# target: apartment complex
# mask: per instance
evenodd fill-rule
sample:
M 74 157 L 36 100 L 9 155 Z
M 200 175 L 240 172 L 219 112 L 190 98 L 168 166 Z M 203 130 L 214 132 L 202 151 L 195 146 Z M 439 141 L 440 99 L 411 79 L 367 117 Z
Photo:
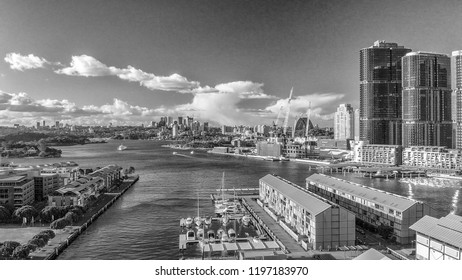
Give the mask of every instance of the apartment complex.
M 276 175 L 267 175 L 259 180 L 259 199 L 262 202 L 300 235 L 306 235 L 310 248 L 334 248 L 347 245 L 355 245 L 355 217 L 353 213 L 324 198 L 312 193 L 301 187 Z
M 454 75 L 453 82 L 454 80 L 453 89 L 453 93 L 455 96 L 455 106 L 452 107 L 455 108 L 455 116 L 454 120 L 456 121 L 456 148 L 462 149 L 462 50 L 452 52 L 453 66 L 454 71 L 453 74 Z
M 426 216 L 419 220 L 409 228 L 416 232 L 416 258 L 420 260 L 462 260 L 461 254 L 462 252 L 462 217 L 451 214 L 448 215 L 439 219 L 430 216 Z
M 388 165 L 395 166 L 402 164 L 402 150 L 403 152 L 402 146 L 398 145 L 359 145 L 358 150 L 357 150 L 359 162 L 365 163 L 378 164 Z
M 402 110 L 401 101 L 402 96 L 401 69 L 401 58 L 411 50 L 397 44 L 383 41 L 375 41 L 372 47 L 360 49 L 360 140 L 368 140 L 372 144 L 401 145 Z
M 402 94 L 403 134 L 402 145 L 406 147 L 411 146 L 441 146 L 452 147 L 452 127 L 451 100 L 451 89 L 450 60 L 449 56 L 442 54 L 423 52 L 412 52 L 405 55 L 402 59 L 402 82 L 403 90 Z
M 414 223 L 426 215 L 434 216 L 437 213 L 431 207 L 418 201 L 394 194 L 337 178 L 321 174 L 314 174 L 306 179 L 306 188 L 310 191 L 319 195 L 329 200 L 354 213 L 359 220 L 375 227 L 383 226 L 388 227 L 393 229 L 392 237 L 399 243 L 404 244 L 409 244 L 414 238 L 414 232 L 409 227 Z
M 412 146 L 404 149 L 403 152 L 403 165 L 410 166 L 425 168 L 437 169 L 458 170 L 462 169 L 462 150 L 458 149 L 447 149 L 446 147 L 436 146 Z
M 103 179 L 98 177 L 94 178 L 87 176 L 86 177 L 82 177 L 70 183 L 59 189 L 52 192 L 48 197 L 48 206 L 71 206 L 76 205 L 84 207 L 91 201 L 91 196 L 97 196 L 99 191 L 102 187 L 104 183 Z
M 7 204 L 15 207 L 16 208 L 33 203 L 35 195 L 34 190 L 34 180 L 30 178 L 26 175 L 19 175 L 13 174 L 0 177 L 0 204 Z
M 102 187 L 106 189 L 107 191 L 111 191 L 116 185 L 116 183 L 120 180 L 121 176 L 121 172 L 122 168 L 120 166 L 114 165 L 108 165 L 89 174 L 90 177 L 94 178 L 98 177 L 102 179 L 103 183 Z

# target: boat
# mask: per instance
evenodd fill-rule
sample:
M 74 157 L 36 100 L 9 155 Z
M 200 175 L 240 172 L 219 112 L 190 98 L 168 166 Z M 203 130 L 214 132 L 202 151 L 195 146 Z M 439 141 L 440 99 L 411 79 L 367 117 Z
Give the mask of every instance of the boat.
M 127 147 L 122 144 L 120 145 L 119 145 L 117 149 L 118 151 L 122 151 L 127 149 Z
M 242 209 L 240 201 L 236 198 L 235 189 L 233 188 L 234 192 L 233 196 L 226 199 L 225 200 L 224 187 L 224 179 L 225 173 L 223 172 L 221 191 L 221 199 L 217 200 L 214 200 L 215 208 L 215 214 L 219 217 L 226 216 L 235 217 L 242 216 Z
M 194 154 L 194 151 L 191 151 L 190 154 Z
M 230 228 L 229 230 L 228 228 L 228 234 L 229 238 L 236 238 L 236 233 L 234 229 Z
M 174 155 L 175 155 L 178 153 L 176 152 L 171 153 Z
M 251 220 L 250 216 L 246 215 L 245 214 L 242 218 L 242 222 L 244 226 L 248 226 Z

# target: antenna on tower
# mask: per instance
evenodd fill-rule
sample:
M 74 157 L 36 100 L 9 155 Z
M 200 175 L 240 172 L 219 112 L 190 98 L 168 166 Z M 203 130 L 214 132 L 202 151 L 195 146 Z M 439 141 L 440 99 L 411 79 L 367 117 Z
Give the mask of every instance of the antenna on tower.
M 287 110 L 283 126 L 283 132 L 285 136 L 287 132 L 287 131 L 289 115 L 290 115 L 290 103 L 292 99 L 293 89 L 293 87 L 292 86 L 289 97 L 287 104 Z

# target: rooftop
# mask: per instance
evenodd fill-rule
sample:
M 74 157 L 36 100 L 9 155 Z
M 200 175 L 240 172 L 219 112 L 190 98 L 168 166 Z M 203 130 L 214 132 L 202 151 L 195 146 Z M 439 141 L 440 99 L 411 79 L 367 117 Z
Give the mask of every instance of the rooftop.
M 414 230 L 419 233 L 426 235 L 439 240 L 456 247 L 462 248 L 462 217 L 457 215 L 452 214 L 448 214 L 448 215 L 439 219 L 429 216 L 425 216 L 412 225 L 410 229 Z
M 305 180 L 316 183 L 342 191 L 360 198 L 366 199 L 366 200 L 391 207 L 398 210 L 403 211 L 407 209 L 413 205 L 420 202 L 418 201 L 384 191 L 369 187 L 361 185 L 356 183 L 333 177 L 322 174 L 313 174 Z
M 280 177 L 276 175 L 269 174 L 260 179 L 273 187 L 283 194 L 291 200 L 302 206 L 307 209 L 315 215 L 316 215 L 324 211 L 333 206 L 337 206 L 335 204 L 323 198 L 304 189 L 299 186 Z
M 414 52 L 410 52 L 405 55 L 406 56 L 413 56 L 417 55 L 424 56 L 431 56 L 444 57 L 448 57 L 448 55 L 446 54 L 436 53 L 432 52 L 420 51 L 416 51 Z
M 20 176 L 22 175 L 16 175 L 14 176 L 10 176 L 2 178 L 0 178 L 0 182 L 18 182 L 22 180 L 28 176 L 24 175 Z

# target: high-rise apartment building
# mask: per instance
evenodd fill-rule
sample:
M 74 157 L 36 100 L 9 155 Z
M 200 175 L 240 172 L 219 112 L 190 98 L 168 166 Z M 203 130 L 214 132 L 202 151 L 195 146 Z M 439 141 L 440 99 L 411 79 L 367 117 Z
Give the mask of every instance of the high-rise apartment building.
M 411 50 L 397 44 L 383 41 L 375 41 L 372 47 L 360 49 L 360 140 L 369 140 L 370 144 L 378 144 L 401 145 L 401 134 L 402 118 L 401 95 L 402 91 L 401 80 L 401 58 Z
M 403 146 L 441 146 L 452 147 L 452 131 L 451 98 L 450 59 L 448 55 L 434 53 L 422 52 L 414 52 L 406 54 L 402 59 L 403 75 L 402 74 L 403 88 L 402 98 L 403 114 Z
M 456 106 L 455 105 L 456 136 L 456 148 L 462 149 L 462 50 L 452 52 L 453 62 L 454 68 L 453 66 L 454 72 L 453 71 L 454 76 L 454 90 Z
M 355 141 L 359 141 L 360 137 L 360 109 L 355 109 L 354 112 L 354 139 Z
M 339 140 L 345 140 L 354 138 L 354 110 L 350 104 L 340 104 L 336 111 L 334 115 L 334 139 Z

